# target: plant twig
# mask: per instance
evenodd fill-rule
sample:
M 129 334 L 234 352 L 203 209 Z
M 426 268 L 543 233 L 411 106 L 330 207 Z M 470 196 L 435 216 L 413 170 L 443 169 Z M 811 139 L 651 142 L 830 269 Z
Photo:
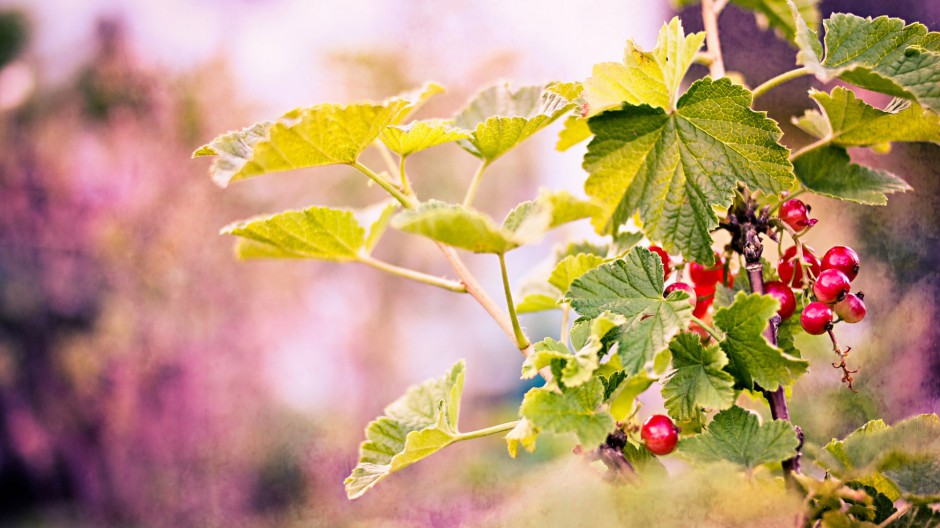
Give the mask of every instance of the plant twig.
M 562 317 L 559 337 L 559 341 L 567 346 L 568 342 L 568 331 L 571 308 L 569 303 L 565 303 L 562 307 Z
M 804 154 L 810 151 L 823 146 L 827 145 L 831 140 L 831 138 L 827 136 L 819 139 L 795 151 L 790 153 L 789 159 L 791 162 L 795 160 Z
M 401 277 L 420 282 L 458 293 L 467 293 L 467 290 L 463 283 L 430 275 L 413 270 L 393 265 L 389 263 L 366 256 L 360 257 L 359 262 L 388 273 Z
M 522 420 L 517 420 L 515 421 L 497 425 L 473 431 L 461 433 L 455 436 L 456 441 L 461 441 L 474 439 L 501 433 L 512 429 Z
M 406 208 L 414 208 L 416 204 L 413 199 L 407 196 L 393 184 L 383 177 L 377 174 L 367 167 L 356 160 L 352 165 L 355 168 L 367 176 L 400 202 Z
M 851 350 L 851 346 L 844 349 L 840 348 L 837 340 L 831 328 L 827 331 L 832 343 L 834 353 L 839 357 L 839 361 L 832 363 L 833 368 L 842 370 L 843 374 L 841 381 L 847 384 L 848 389 L 854 392 L 859 392 L 854 388 L 853 384 L 855 380 L 852 375 L 858 373 L 861 368 L 849 369 L 846 363 L 846 359 Z
M 705 322 L 699 318 L 693 315 L 691 320 L 697 324 L 712 336 L 716 341 L 716 342 L 720 342 L 723 338 L 717 331 Z
M 911 509 L 912 505 L 910 504 L 905 504 L 888 517 L 881 523 L 878 526 L 878 528 L 884 528 L 889 526 L 895 521 L 905 514 Z
M 770 90 L 784 83 L 797 78 L 808 75 L 812 73 L 810 69 L 806 67 L 802 67 L 797 69 L 782 73 L 766 81 L 755 88 L 752 92 L 752 101 L 757 99 Z
M 485 171 L 488 166 L 488 161 L 483 161 L 478 168 L 473 177 L 469 186 L 463 202 L 463 207 L 470 207 L 473 202 L 479 186 L 482 180 Z
M 511 290 L 505 260 L 505 256 L 502 252 L 498 254 L 501 271 L 503 285 L 506 298 L 507 306 L 513 330 L 516 343 L 520 350 L 526 350 L 531 344 L 528 338 L 522 330 L 517 316 L 514 302 L 512 298 Z
M 722 56 L 717 19 L 718 11 L 716 8 L 715 0 L 702 0 L 702 14 L 703 22 L 706 33 L 707 48 L 712 58 L 709 68 L 711 77 L 715 79 L 721 78 L 725 76 L 725 69 Z

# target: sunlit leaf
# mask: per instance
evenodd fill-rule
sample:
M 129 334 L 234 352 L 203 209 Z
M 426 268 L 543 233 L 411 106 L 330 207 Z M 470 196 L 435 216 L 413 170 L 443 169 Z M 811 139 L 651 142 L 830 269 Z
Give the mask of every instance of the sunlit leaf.
M 526 86 L 514 90 L 508 85 L 497 85 L 481 91 L 454 119 L 458 127 L 471 131 L 471 138 L 458 142 L 466 151 L 490 163 L 517 146 L 574 107 L 574 103 L 558 92 L 570 92 L 570 89 L 549 85 Z
M 719 410 L 731 407 L 735 401 L 734 378 L 722 369 L 728 362 L 727 358 L 718 346 L 703 347 L 699 335 L 685 332 L 677 335 L 670 344 L 669 348 L 672 354 L 672 363 L 674 370 L 669 376 L 662 391 L 666 407 L 673 418 L 683 421 L 693 418 L 699 409 L 710 409 Z
M 455 204 L 449 204 L 431 199 L 415 210 L 404 210 L 392 218 L 392 226 L 403 231 L 424 236 L 441 243 L 479 253 L 504 253 L 527 242 L 517 237 L 515 233 L 498 225 L 488 216 L 478 211 Z
M 608 109 L 620 107 L 624 102 L 633 105 L 648 105 L 670 111 L 675 109 L 679 86 L 696 53 L 701 47 L 705 38 L 704 32 L 685 35 L 681 22 L 676 16 L 661 28 L 654 50 L 647 52 L 639 48 L 635 42 L 628 40 L 623 63 L 606 62 L 595 65 L 590 78 L 584 82 L 584 97 L 588 104 L 589 115 L 595 115 Z
M 527 392 L 520 408 L 520 415 L 540 430 L 558 433 L 574 432 L 584 446 L 596 446 L 603 442 L 616 425 L 610 413 L 602 408 L 604 393 L 603 383 L 597 377 L 588 382 L 561 392 L 543 388 L 533 388 Z
M 509 453 L 512 458 L 516 458 L 520 447 L 531 453 L 535 450 L 538 431 L 527 419 L 523 418 L 519 422 L 506 436 L 507 448 Z
M 386 407 L 384 415 L 369 424 L 366 430 L 366 440 L 360 447 L 359 463 L 344 483 L 348 498 L 356 499 L 390 474 L 416 462 L 445 447 L 456 440 L 460 401 L 464 382 L 464 364 L 461 360 L 446 375 L 409 388 L 405 395 Z
M 380 136 L 383 143 L 391 150 L 401 156 L 406 157 L 418 151 L 449 142 L 453 142 L 470 137 L 470 132 L 456 127 L 449 121 L 438 119 L 414 121 L 406 125 L 388 125 Z
M 234 223 L 224 228 L 221 232 L 246 238 L 254 243 L 238 245 L 238 257 L 243 258 L 277 257 L 282 258 L 308 258 L 343 262 L 358 260 L 361 251 L 365 244 L 365 231 L 359 224 L 352 211 L 332 209 L 323 207 L 313 207 L 300 211 L 288 211 L 269 216 L 258 217 Z

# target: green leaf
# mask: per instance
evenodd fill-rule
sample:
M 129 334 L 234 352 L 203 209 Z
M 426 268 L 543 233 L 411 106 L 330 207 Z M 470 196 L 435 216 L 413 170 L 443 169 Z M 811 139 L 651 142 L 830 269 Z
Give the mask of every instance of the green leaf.
M 467 151 L 489 163 L 495 160 L 563 115 L 574 107 L 574 103 L 561 94 L 566 93 L 571 96 L 571 90 L 555 85 L 539 85 L 527 86 L 514 90 L 506 84 L 489 87 L 480 93 L 453 119 L 458 127 L 471 131 L 471 137 L 460 141 L 459 145 Z
M 679 87 L 696 53 L 701 47 L 705 38 L 704 32 L 685 35 L 681 22 L 678 17 L 674 17 L 668 24 L 664 24 L 659 33 L 656 48 L 650 52 L 642 51 L 634 41 L 628 41 L 623 63 L 606 62 L 595 65 L 590 78 L 584 82 L 584 97 L 589 106 L 589 112 L 592 116 L 625 103 L 633 105 L 648 105 L 670 111 L 674 109 Z
M 580 113 L 567 117 L 563 123 L 563 128 L 559 133 L 559 137 L 555 147 L 558 151 L 563 152 L 587 139 L 592 135 L 586 119 L 581 117 Z
M 562 298 L 563 293 L 549 284 L 533 282 L 522 287 L 518 296 L 521 300 L 516 306 L 517 313 L 529 313 L 548 310 L 559 309 L 558 301 Z
M 591 321 L 590 332 L 586 341 L 574 355 L 566 345 L 549 338 L 535 344 L 533 352 L 525 360 L 522 367 L 522 379 L 530 379 L 536 376 L 540 369 L 552 365 L 554 361 L 559 361 L 563 364 L 560 381 L 567 388 L 578 386 L 591 380 L 600 363 L 600 353 L 603 346 L 601 341 L 604 336 L 615 327 L 624 322 L 622 317 L 610 314 L 602 314 Z
M 292 110 L 274 122 L 258 123 L 242 130 L 221 135 L 196 151 L 194 157 L 214 155 L 219 157 L 209 169 L 213 180 L 223 188 L 233 181 L 280 171 L 335 164 L 354 164 L 359 156 L 389 124 L 395 124 L 430 94 L 440 90 L 437 85 L 429 85 L 419 91 L 388 99 L 380 103 L 368 102 L 347 105 L 325 104 Z
M 613 418 L 606 410 L 602 409 L 604 390 L 603 382 L 594 377 L 591 381 L 569 389 L 562 393 L 543 388 L 534 388 L 527 392 L 520 408 L 520 415 L 538 429 L 558 433 L 573 432 L 578 436 L 580 443 L 586 446 L 596 446 L 605 441 L 608 434 L 615 426 Z
M 901 421 L 890 427 L 880 420 L 869 422 L 840 441 L 832 440 L 819 455 L 817 463 L 843 480 L 857 480 L 864 484 L 872 486 L 895 501 L 903 494 L 925 497 L 940 495 L 940 418 L 935 414 L 925 414 Z
M 814 33 L 800 25 L 802 18 L 794 14 L 797 26 L 798 62 L 807 65 L 821 81 L 826 82 L 836 78 L 866 89 L 916 101 L 921 105 L 935 111 L 940 111 L 940 33 L 928 32 L 926 26 L 916 23 L 907 25 L 900 19 L 883 16 L 872 19 L 844 13 L 836 13 L 823 22 L 825 30 L 825 58 Z
M 893 142 L 927 142 L 940 143 L 940 114 L 928 110 L 915 103 L 900 105 L 891 105 L 891 110 L 878 110 L 857 97 L 851 90 L 837 86 L 830 94 L 813 90 L 809 96 L 814 99 L 821 111 L 809 110 L 799 119 L 795 119 L 793 123 L 819 138 L 829 138 L 832 144 L 845 147 L 868 146 Z
M 731 0 L 735 5 L 754 11 L 762 25 L 774 28 L 783 39 L 790 41 L 794 39 L 797 28 L 789 7 L 787 0 Z M 819 26 L 820 16 L 818 5 L 819 0 L 795 0 L 796 6 L 803 19 L 811 27 L 815 28 Z
M 669 376 L 662 390 L 665 405 L 672 417 L 680 421 L 686 421 L 696 416 L 698 409 L 725 409 L 731 407 L 735 401 L 734 378 L 722 369 L 728 362 L 727 358 L 717 345 L 705 348 L 697 334 L 684 332 L 675 337 L 669 347 L 672 354 L 672 363 L 675 370 Z
M 278 257 L 283 258 L 307 258 L 341 262 L 358 260 L 365 243 L 365 231 L 358 223 L 352 211 L 333 209 L 322 207 L 313 207 L 300 211 L 288 211 L 269 216 L 258 217 L 234 223 L 222 229 L 222 233 L 243 237 L 254 242 L 237 246 L 238 258 Z
M 616 370 L 608 376 L 599 376 L 604 386 L 604 400 L 607 401 L 611 399 L 619 390 L 626 380 L 628 376 L 623 370 Z
M 584 159 L 584 167 L 590 174 L 585 186 L 586 191 L 603 209 L 594 219 L 595 227 L 608 232 L 628 221 L 635 211 L 639 212 L 644 232 L 650 240 L 657 240 L 671 254 L 681 253 L 686 259 L 710 265 L 714 258 L 710 231 L 719 223 L 712 206 L 728 207 L 739 183 L 744 183 L 752 191 L 760 190 L 772 194 L 792 186 L 792 167 L 787 159 L 789 151 L 777 142 L 782 134 L 774 121 L 750 109 L 751 93 L 725 78 L 715 81 L 707 78 L 695 82 L 680 99 L 675 114 L 647 106 L 624 105 L 622 109 L 603 113 L 590 119 L 589 124 L 594 135 Z
M 720 343 L 721 349 L 726 353 L 729 361 L 727 369 L 734 377 L 739 386 L 752 390 L 756 382 L 765 390 L 775 390 L 781 385 L 789 384 L 808 369 L 808 363 L 804 360 L 790 356 L 768 342 L 763 333 L 768 324 L 768 320 L 776 314 L 779 304 L 773 297 L 738 292 L 731 307 L 718 309 L 713 318 L 715 325 L 727 335 Z
M 453 122 L 438 119 L 414 121 L 406 125 L 389 125 L 381 134 L 381 140 L 388 148 L 402 157 L 406 157 L 416 152 L 445 143 L 456 141 L 470 137 L 470 132 L 453 126 Z
M 777 420 L 761 425 L 757 416 L 739 407 L 734 406 L 717 414 L 704 433 L 680 441 L 679 451 L 699 461 L 708 462 L 726 460 L 741 466 L 750 471 L 762 464 L 782 461 L 795 455 L 799 440 L 790 422 Z
M 670 339 L 681 329 L 687 327 L 691 319 L 692 309 L 683 295 L 675 294 L 663 299 L 663 267 L 660 257 L 644 248 L 632 248 L 622 259 L 601 265 L 574 280 L 566 295 L 572 306 L 581 316 L 594 317 L 606 311 L 626 317 L 628 321 L 618 339 L 618 354 L 628 374 L 636 374 L 657 353 L 666 348 Z
M 597 206 L 590 202 L 578 198 L 565 191 L 550 191 L 542 188 L 535 200 L 521 203 L 512 210 L 504 221 L 504 228 L 516 233 L 530 233 L 530 238 L 538 238 L 547 231 L 571 222 L 590 217 L 597 211 Z
M 531 241 L 506 228 L 498 226 L 490 217 L 478 211 L 455 204 L 449 204 L 435 200 L 429 200 L 414 210 L 404 210 L 392 218 L 392 226 L 403 231 L 424 236 L 433 240 L 455 247 L 479 253 L 504 253 Z M 519 230 L 526 234 L 532 234 L 528 230 Z
M 605 259 L 596 255 L 583 253 L 575 256 L 568 256 L 561 260 L 553 270 L 549 279 L 549 283 L 563 292 L 568 290 L 574 280 L 581 277 L 587 272 L 599 266 L 604 263 Z
M 523 418 L 519 422 L 505 437 L 509 454 L 513 458 L 517 457 L 520 446 L 530 453 L 535 450 L 538 431 L 527 419 Z
M 913 190 L 906 182 L 893 174 L 852 163 L 846 150 L 841 147 L 830 146 L 812 149 L 802 154 L 794 160 L 794 171 L 803 185 L 815 193 L 843 200 L 869 205 L 887 205 L 887 194 Z
M 363 211 L 363 216 L 367 217 L 371 217 L 373 212 L 378 208 L 378 214 L 371 223 L 365 243 L 365 251 L 370 254 L 385 231 L 390 221 L 392 216 L 398 209 L 398 203 L 393 201 L 388 201 L 383 204 L 378 204 Z
M 648 375 L 646 371 L 642 371 L 637 374 L 631 376 L 620 385 L 619 392 L 611 403 L 610 411 L 616 421 L 624 421 L 631 415 L 637 397 L 646 391 L 657 379 Z
M 465 369 L 464 362 L 460 361 L 444 376 L 409 388 L 405 395 L 386 407 L 385 415 L 370 423 L 366 429 L 366 441 L 360 445 L 360 458 L 357 466 L 344 482 L 348 498 L 356 499 L 390 474 L 424 458 L 457 440 L 458 433 L 457 426 Z

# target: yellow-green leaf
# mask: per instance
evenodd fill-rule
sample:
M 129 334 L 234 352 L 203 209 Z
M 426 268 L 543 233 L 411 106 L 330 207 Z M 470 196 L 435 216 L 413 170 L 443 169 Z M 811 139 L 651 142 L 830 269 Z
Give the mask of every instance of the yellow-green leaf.
M 317 207 L 313 207 L 300 211 L 287 211 L 269 216 L 262 216 L 234 223 L 222 229 L 222 233 L 230 234 L 249 239 L 252 243 L 242 243 L 237 246 L 238 256 L 242 258 L 308 258 L 341 262 L 358 260 L 365 243 L 365 231 L 359 224 L 352 211 Z

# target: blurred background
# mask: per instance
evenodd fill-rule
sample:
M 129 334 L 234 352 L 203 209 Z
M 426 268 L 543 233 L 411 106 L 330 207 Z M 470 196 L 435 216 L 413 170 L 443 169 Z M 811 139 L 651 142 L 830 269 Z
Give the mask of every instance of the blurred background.
M 596 62 L 619 60 L 627 37 L 651 49 L 660 25 L 676 13 L 666 1 L 594 0 L 577 3 L 485 0 L 473 1 L 139 0 L 0 0 L 0 526 L 452 526 L 507 522 L 523 506 L 540 512 L 538 488 L 563 481 L 571 466 L 542 465 L 571 450 L 573 438 L 542 441 L 538 452 L 511 460 L 498 436 L 452 447 L 388 480 L 358 502 L 347 502 L 341 482 L 355 464 L 364 426 L 409 385 L 441 374 L 460 357 L 469 361 L 462 427 L 468 430 L 512 419 L 526 385 L 518 379 L 521 355 L 472 299 L 387 276 L 369 268 L 320 262 L 237 262 L 219 228 L 238 218 L 313 205 L 367 207 L 383 196 L 349 168 L 323 168 L 268 176 L 218 189 L 209 181 L 207 161 L 189 159 L 193 150 L 220 133 L 309 104 L 383 98 L 433 79 L 449 89 L 421 111 L 420 117 L 451 116 L 477 90 L 499 79 L 527 82 L 585 79 Z M 823 444 L 878 416 L 891 422 L 916 413 L 937 411 L 940 402 L 940 334 L 936 326 L 940 285 L 940 148 L 910 143 L 881 156 L 855 151 L 852 156 L 906 178 L 916 192 L 892 196 L 887 207 L 865 208 L 813 197 L 808 200 L 820 222 L 808 241 L 821 252 L 836 244 L 853 245 L 863 260 L 857 287 L 865 292 L 870 316 L 861 324 L 839 329 L 840 341 L 853 346 L 851 362 L 861 367 L 855 395 L 840 385 L 824 340 L 801 340 L 814 368 L 795 388 L 792 415 L 812 443 Z M 553 151 L 557 124 L 493 166 L 481 190 L 480 206 L 498 218 L 544 185 L 581 193 L 583 145 L 563 154 Z M 725 63 L 753 86 L 793 66 L 794 50 L 733 5 L 720 18 Z M 409 164 L 419 195 L 457 201 L 475 168 L 475 159 L 452 144 L 417 155 Z M 940 30 L 940 3 L 915 0 L 823 0 L 821 10 L 896 16 Z M 421 240 L 390 232 L 376 250 L 383 259 L 430 273 L 452 275 L 434 246 Z M 804 92 L 816 83 L 803 77 L 761 99 L 759 106 L 780 122 L 791 148 L 809 141 L 788 122 L 811 105 Z M 507 259 L 516 287 L 563 239 L 590 235 L 579 225 Z M 469 255 L 467 261 L 496 299 L 501 297 L 497 260 Z M 522 319 L 534 340 L 557 333 L 558 315 L 536 313 Z M 689 32 L 702 29 L 697 7 L 680 13 Z M 647 400 L 646 415 L 661 409 L 653 397 Z M 863 94 L 873 105 L 887 102 L 877 94 Z

